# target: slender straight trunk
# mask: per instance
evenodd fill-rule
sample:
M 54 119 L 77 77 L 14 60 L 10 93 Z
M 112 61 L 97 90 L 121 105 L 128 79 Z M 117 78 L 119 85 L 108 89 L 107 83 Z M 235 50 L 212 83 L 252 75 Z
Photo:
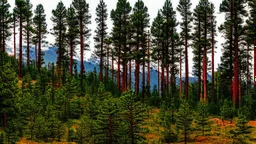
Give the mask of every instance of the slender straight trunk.
M 112 60 L 111 58 L 112 64 L 112 81 L 114 81 L 114 56 L 112 51 Z
M 41 67 L 41 62 L 42 64 L 41 59 L 41 54 L 42 56 L 41 51 L 41 29 L 39 30 L 38 43 L 38 69 L 40 73 Z M 40 25 L 40 27 L 41 27 L 41 26 Z
M 4 21 L 3 23 L 3 33 L 2 31 L 3 37 L 2 35 L 3 40 L 2 38 L 3 44 L 3 52 L 6 52 L 6 48 L 5 39 L 5 32 Z
M 59 88 L 60 86 L 61 72 L 61 67 L 62 53 L 61 38 L 61 31 L 59 31 L 59 42 L 58 46 L 59 50 L 59 54 L 58 67 L 58 83 L 57 84 Z
M 118 54 L 118 64 L 117 77 L 118 90 L 120 90 L 120 64 L 121 50 L 121 46 L 119 43 Z
M 239 93 L 238 88 L 239 90 L 239 74 L 238 70 L 239 70 L 238 66 L 239 68 L 238 63 L 238 41 L 239 37 L 237 31 L 238 31 L 238 27 L 236 21 L 237 23 L 237 11 L 235 8 L 235 29 L 234 29 L 236 33 L 235 34 L 234 44 L 235 48 L 234 47 L 235 51 L 235 61 L 234 76 L 234 105 L 237 106 L 238 102 L 238 97 Z
M 37 47 L 37 43 L 35 43 L 35 59 L 36 65 L 35 63 L 36 66 L 34 67 L 38 68 L 38 59 L 37 52 L 38 54 L 37 50 L 38 48 Z
M 233 76 L 233 63 L 232 59 L 233 53 L 233 25 L 231 25 L 230 28 L 230 80 L 231 88 L 230 90 L 231 94 L 230 94 L 232 101 L 233 99 L 233 86 L 232 88 L 233 84 L 233 78 L 232 80 Z M 231 0 L 230 4 L 231 4 L 230 14 L 231 20 L 231 21 L 235 20 L 233 18 L 233 0 Z
M 204 91 L 203 99 L 204 97 L 204 103 L 207 103 L 208 102 L 207 97 L 207 80 L 206 82 L 207 76 L 207 71 L 206 73 L 207 69 L 207 63 L 206 65 L 207 61 L 206 63 L 207 59 L 205 55 L 207 54 L 204 54 L 203 63 L 203 81 L 204 85 L 203 83 L 204 88 L 203 93 Z M 205 51 L 204 53 L 206 53 Z
M 80 18 L 80 55 L 81 63 L 80 61 L 81 69 L 81 73 L 80 71 L 81 79 L 81 87 L 83 85 L 84 71 L 84 41 L 83 30 L 84 32 L 83 24 L 83 20 L 84 19 Z
M 170 75 L 169 63 L 166 67 L 166 83 L 167 95 L 169 95 L 169 88 L 170 90 L 169 86 L 170 88 L 169 83 L 169 73 Z
M 148 68 L 147 81 L 148 88 L 150 89 L 150 35 L 148 38 L 148 53 L 147 51 L 148 55 Z M 149 32 L 148 30 L 148 34 L 151 34 Z
M 254 42 L 254 75 L 253 79 L 254 83 L 254 88 L 256 91 L 256 39 Z
M 200 101 L 202 101 L 203 100 L 201 92 L 201 43 L 200 45 L 201 41 L 201 20 L 199 17 L 199 30 L 198 28 L 199 32 L 199 36 L 198 34 L 199 41 L 198 48 L 199 48 L 199 52 L 197 53 L 199 53 L 198 68 L 198 96 Z
M 162 63 L 161 79 L 161 88 L 163 100 L 165 100 L 165 91 L 164 87 L 165 83 L 164 72 L 164 67 Z
M 100 70 L 99 77 L 100 81 L 103 81 L 103 36 L 101 36 L 101 40 L 100 53 Z
M 179 86 L 180 94 L 180 98 L 182 98 L 182 52 L 180 49 L 180 88 Z
M 14 27 L 13 28 L 14 32 L 13 37 L 14 35 L 14 59 L 16 59 L 16 24 L 15 15 L 14 17 Z
M 171 93 L 174 94 L 175 92 L 174 87 L 175 89 L 175 73 L 174 69 L 175 59 L 174 55 L 175 51 L 174 52 L 175 48 L 174 44 L 174 40 L 172 37 L 171 42 L 172 47 L 171 51 L 172 49 L 171 62 L 172 66 L 171 67 Z M 172 36 L 173 34 L 173 29 L 172 31 Z
M 185 74 L 186 72 L 185 77 L 185 94 L 187 101 L 188 99 L 188 94 L 189 96 L 188 91 L 189 81 L 189 77 L 188 73 L 189 75 L 188 60 L 188 33 L 186 28 L 185 36 L 186 34 L 185 39 Z M 186 27 L 188 27 L 187 25 Z
M 204 14 L 204 42 L 205 40 L 204 45 L 204 51 L 203 66 L 203 75 L 204 91 L 204 102 L 206 103 L 208 102 L 207 91 L 207 41 L 206 43 L 207 39 L 207 14 L 205 9 Z
M 212 31 L 211 33 L 212 35 L 211 43 L 212 47 L 212 102 L 215 103 L 215 96 L 214 91 L 215 93 L 214 77 L 214 67 L 215 61 L 214 63 L 215 58 L 214 60 L 214 55 L 215 51 L 214 53 L 215 46 L 214 41 L 215 41 L 214 30 L 214 21 L 212 16 L 212 29 L 211 27 Z
M 139 77 L 140 72 L 139 59 L 137 58 L 136 57 L 135 64 L 136 62 L 135 67 L 135 89 L 137 96 L 139 93 L 139 80 L 140 82 Z M 138 53 L 139 49 L 138 42 L 137 43 L 136 50 Z
M 128 87 L 131 91 L 131 87 L 132 77 L 132 67 L 131 60 L 129 60 L 129 78 Z
M 27 35 L 27 65 L 29 68 L 30 64 L 30 36 L 28 28 L 29 26 L 28 25 L 29 21 L 27 21 L 27 31 L 26 29 Z
M 239 81 L 238 66 L 238 37 L 236 34 L 235 39 L 235 61 L 234 76 L 234 98 L 233 96 L 234 100 L 234 105 L 238 104 L 237 103 L 238 97 L 238 89 Z
M 19 47 L 19 77 L 21 80 L 22 76 L 22 19 L 21 14 L 19 19 L 21 20 L 19 20 L 20 24 L 20 32 Z
M 108 81 L 109 73 L 109 46 L 107 49 L 107 61 L 105 73 L 106 79 L 106 81 Z
M 158 64 L 157 62 L 158 68 L 158 92 L 160 92 L 160 67 L 159 60 L 160 62 L 159 58 L 160 60 L 159 55 L 159 51 L 158 54 L 158 61 L 157 59 Z
M 72 77 L 73 73 L 73 43 L 71 39 L 70 44 L 70 74 Z
M 122 92 L 125 92 L 127 88 L 127 65 L 125 64 L 123 64 L 123 69 L 122 82 Z
M 145 93 L 145 56 L 143 56 L 143 64 L 142 68 L 143 66 L 142 73 L 142 93 L 143 101 L 144 103 Z M 143 47 L 143 49 L 144 49 L 144 48 Z

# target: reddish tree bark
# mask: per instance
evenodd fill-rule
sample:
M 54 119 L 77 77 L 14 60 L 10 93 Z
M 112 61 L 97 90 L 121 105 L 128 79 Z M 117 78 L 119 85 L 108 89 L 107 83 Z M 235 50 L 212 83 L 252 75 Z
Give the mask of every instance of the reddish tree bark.
M 207 64 L 206 51 L 204 51 L 205 55 L 204 53 L 203 64 L 203 77 L 204 89 L 204 93 L 203 98 L 205 103 L 207 103 L 207 80 L 206 82 L 207 78 Z
M 127 65 L 124 65 L 123 63 L 123 68 L 122 81 L 122 92 L 125 92 L 127 87 Z
M 118 52 L 118 65 L 117 76 L 117 80 L 118 90 L 120 90 L 120 64 L 121 50 L 121 45 L 119 45 Z
M 148 56 L 148 68 L 147 81 L 148 88 L 150 89 L 150 34 L 148 30 L 148 37 L 149 35 L 148 40 L 148 52 L 147 50 Z
M 179 86 L 180 94 L 180 98 L 182 98 L 182 51 L 180 51 L 180 88 Z
M 22 26 L 23 28 L 22 21 L 22 17 L 19 18 L 20 28 L 20 32 L 19 47 L 19 77 L 21 80 L 22 76 Z
M 132 77 L 132 67 L 131 60 L 129 60 L 129 78 L 128 87 L 131 91 L 131 87 Z
M 140 68 L 139 61 L 137 58 L 135 62 L 136 63 L 135 74 L 135 87 L 136 93 L 138 96 L 139 92 L 139 78 Z
M 83 84 L 84 72 L 84 38 L 83 33 L 84 29 L 83 26 L 82 22 L 83 24 L 83 20 L 81 17 L 79 21 L 80 25 L 80 55 L 81 63 L 80 61 L 81 69 L 81 73 L 80 71 L 81 77 L 81 86 Z
M 254 75 L 253 79 L 254 83 L 254 88 L 256 91 L 256 39 L 254 42 Z
M 215 46 L 214 41 L 215 40 L 214 33 L 214 21 L 212 16 L 212 29 L 211 27 L 212 31 L 211 33 L 212 35 L 211 43 L 212 47 L 212 102 L 215 103 L 215 98 L 214 91 L 215 93 L 214 87 L 215 89 L 214 80 L 214 63 L 215 65 L 214 58 L 214 52 L 215 54 L 214 50 Z
M 106 64 L 107 62 L 106 67 L 105 75 L 106 77 L 106 81 L 108 81 L 109 73 L 109 47 L 108 45 L 107 52 L 107 60 Z
M 163 100 L 165 100 L 165 85 L 164 87 L 165 83 L 164 72 L 164 66 L 162 66 L 161 77 L 161 88 Z
M 27 32 L 27 66 L 31 65 L 30 64 L 30 39 L 29 30 L 25 31 Z M 28 26 L 27 27 L 28 29 Z
M 185 74 L 186 72 L 185 77 L 185 95 L 187 100 L 188 98 L 188 90 L 189 80 L 189 76 L 188 73 L 189 75 L 188 62 L 188 41 L 187 37 L 188 39 L 187 33 L 186 31 L 185 42 Z

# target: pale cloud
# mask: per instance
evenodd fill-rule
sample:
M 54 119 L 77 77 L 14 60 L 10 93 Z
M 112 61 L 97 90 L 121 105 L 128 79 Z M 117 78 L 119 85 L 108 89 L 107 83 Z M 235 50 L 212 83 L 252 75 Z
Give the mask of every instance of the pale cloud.
M 52 22 L 50 19 L 52 15 L 52 10 L 56 8 L 57 5 L 60 0 L 31 0 L 31 1 L 33 5 L 33 11 L 36 7 L 36 5 L 41 4 L 44 6 L 47 18 L 48 29 L 49 31 L 52 27 Z M 150 16 L 150 22 L 152 23 L 153 19 L 156 17 L 158 10 L 162 8 L 164 4 L 165 0 L 144 0 L 145 5 L 148 7 Z M 89 4 L 90 8 L 90 12 L 92 16 L 91 22 L 92 21 L 91 25 L 89 27 L 91 30 L 91 34 L 90 43 L 91 49 L 94 49 L 94 45 L 93 36 L 95 35 L 94 32 L 96 28 L 95 17 L 96 17 L 95 12 L 95 10 L 99 2 L 99 0 L 86 0 Z M 116 4 L 118 0 L 105 0 L 105 1 L 107 5 L 108 13 L 109 15 L 107 23 L 108 25 L 108 32 L 110 32 L 112 27 L 112 22 L 110 18 L 110 11 L 116 7 Z M 216 58 L 216 63 L 215 68 L 217 68 L 217 64 L 220 62 L 221 50 L 221 44 L 224 40 L 218 32 L 218 35 L 216 39 L 218 41 L 217 43 Z M 219 7 L 220 4 L 222 0 L 212 0 L 212 1 L 215 5 L 217 18 L 217 22 L 218 26 L 222 23 L 224 22 L 224 15 L 218 13 Z M 192 57 L 193 59 L 192 49 L 189 50 L 190 75 L 191 75 L 192 67 Z M 72 0 L 62 0 L 66 7 L 69 7 L 72 2 Z M 177 0 L 171 0 L 172 3 L 175 11 L 179 1 Z M 199 0 L 191 0 L 192 2 L 192 10 L 194 9 L 197 4 L 198 4 Z M 50 35 L 48 35 L 48 40 L 51 44 L 52 43 L 54 42 L 54 38 Z M 15 5 L 15 0 L 8 0 L 12 7 L 12 9 Z M 129 0 L 130 3 L 132 8 L 137 0 Z M 177 16 L 177 20 L 180 22 L 181 18 L 178 12 L 176 12 Z M 87 52 L 87 56 L 85 57 L 90 57 L 91 52 Z M 179 27 L 178 30 L 179 32 Z

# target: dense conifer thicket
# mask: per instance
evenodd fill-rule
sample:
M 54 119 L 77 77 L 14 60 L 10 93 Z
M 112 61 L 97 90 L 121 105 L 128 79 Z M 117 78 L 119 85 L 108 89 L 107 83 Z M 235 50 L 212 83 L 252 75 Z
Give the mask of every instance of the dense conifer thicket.
M 118 0 L 115 9 L 107 10 L 107 0 L 100 0 L 95 11 L 89 11 L 90 7 L 87 0 L 73 0 L 70 6 L 66 7 L 61 0 L 52 12 L 51 19 L 53 26 L 51 30 L 47 30 L 46 16 L 44 6 L 40 4 L 34 7 L 30 0 L 15 0 L 15 8 L 10 12 L 10 5 L 7 0 L 0 0 L 0 143 L 14 143 L 24 139 L 39 142 L 51 142 L 55 141 L 97 144 L 133 144 L 150 143 L 148 136 L 154 126 L 160 135 L 154 143 L 194 142 L 196 137 L 192 134 L 196 132 L 201 136 L 208 136 L 213 133 L 212 118 L 219 118 L 223 121 L 235 122 L 234 128 L 227 132 L 233 143 L 245 143 L 254 140 L 250 135 L 253 129 L 247 123 L 256 118 L 256 92 L 253 86 L 252 67 L 253 56 L 252 52 L 255 45 L 256 31 L 256 21 L 255 0 L 223 0 L 218 9 L 210 0 L 200 0 L 193 10 L 191 0 L 179 0 L 178 8 L 173 7 L 171 0 L 166 0 L 151 24 L 147 4 L 140 0 L 136 0 L 134 7 L 128 0 Z M 54 45 L 57 49 L 56 63 L 45 64 L 44 55 L 41 44 L 47 44 L 47 34 L 53 35 L 55 39 Z M 92 54 L 99 59 L 99 73 L 95 70 L 91 72 L 87 71 L 84 65 L 84 57 L 88 50 L 91 50 L 88 40 L 93 35 L 95 48 Z M 158 84 L 154 86 L 150 83 L 152 64 L 156 66 Z M 216 12 L 225 13 L 225 21 L 217 29 Z M 217 30 L 226 38 L 221 47 L 216 47 L 216 38 Z M 222 50 L 221 62 L 215 71 L 215 53 L 216 49 Z M 7 43 L 13 35 L 14 41 L 13 46 L 14 56 L 8 55 Z M 93 33 L 89 27 L 92 13 L 96 15 L 96 29 Z M 189 50 L 193 50 L 193 66 L 190 66 L 188 60 Z M 108 18 L 112 20 L 113 26 L 110 33 L 107 32 L 108 28 L 107 23 Z M 33 44 L 35 48 L 35 60 L 31 58 L 30 48 Z M 190 72 L 198 79 L 193 83 L 188 80 Z M 178 12 L 183 19 L 177 19 Z M 79 61 L 75 60 L 74 56 L 79 56 Z M 182 28 L 179 33 L 177 28 Z

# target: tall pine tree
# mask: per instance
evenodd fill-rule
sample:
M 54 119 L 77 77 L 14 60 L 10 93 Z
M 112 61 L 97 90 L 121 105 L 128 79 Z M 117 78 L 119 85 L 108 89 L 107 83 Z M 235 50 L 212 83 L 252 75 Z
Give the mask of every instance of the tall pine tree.
M 43 64 L 42 60 L 44 55 L 43 54 L 41 49 L 41 45 L 44 39 L 46 38 L 47 30 L 46 17 L 44 8 L 42 4 L 38 4 L 34 12 L 35 14 L 34 18 L 33 19 L 34 24 L 35 26 L 36 36 L 35 38 L 38 44 L 38 48 L 37 46 L 38 52 L 38 56 L 36 61 L 38 62 L 37 67 L 38 65 L 38 70 L 40 73 L 41 65 Z
M 54 34 L 56 43 L 55 44 L 58 48 L 57 52 L 58 54 L 57 60 L 58 70 L 58 84 L 60 87 L 61 73 L 63 69 L 63 64 L 64 54 L 66 53 L 65 44 L 66 27 L 67 23 L 66 19 L 67 11 L 63 3 L 64 2 L 59 2 L 55 10 L 52 11 L 53 17 L 52 15 L 51 19 L 53 22 L 53 29 L 52 34 L 53 36 Z
M 107 31 L 107 23 L 106 23 L 108 15 L 107 10 L 107 6 L 104 1 L 105 0 L 100 0 L 100 2 L 97 7 L 96 10 L 96 16 L 97 16 L 95 20 L 97 24 L 97 29 L 95 30 L 96 36 L 95 35 L 94 39 L 96 43 L 95 45 L 96 49 L 96 50 L 95 54 L 100 57 L 100 67 L 99 78 L 102 82 L 103 80 L 103 59 L 106 54 L 105 55 L 104 45 L 104 41 L 106 38 L 107 34 L 106 29 Z
M 189 45 L 188 42 L 191 38 L 191 37 L 190 33 L 192 28 L 191 24 L 192 20 L 192 12 L 190 10 L 192 3 L 191 4 L 190 0 L 180 0 L 179 3 L 177 10 L 179 11 L 182 17 L 181 27 L 182 31 L 181 33 L 181 37 L 184 42 L 185 50 L 185 95 L 187 100 L 188 98 L 188 94 L 189 76 L 189 71 L 188 66 L 189 68 L 188 59 L 188 49 Z
M 81 73 L 80 71 L 81 79 L 81 87 L 83 84 L 83 77 L 85 69 L 84 66 L 84 50 L 88 50 L 89 44 L 87 43 L 86 45 L 85 41 L 87 41 L 90 35 L 90 30 L 88 27 L 88 26 L 91 22 L 91 16 L 89 12 L 89 4 L 85 1 L 87 0 L 74 0 L 72 3 L 72 4 L 74 7 L 79 24 L 80 43 L 80 63 Z

